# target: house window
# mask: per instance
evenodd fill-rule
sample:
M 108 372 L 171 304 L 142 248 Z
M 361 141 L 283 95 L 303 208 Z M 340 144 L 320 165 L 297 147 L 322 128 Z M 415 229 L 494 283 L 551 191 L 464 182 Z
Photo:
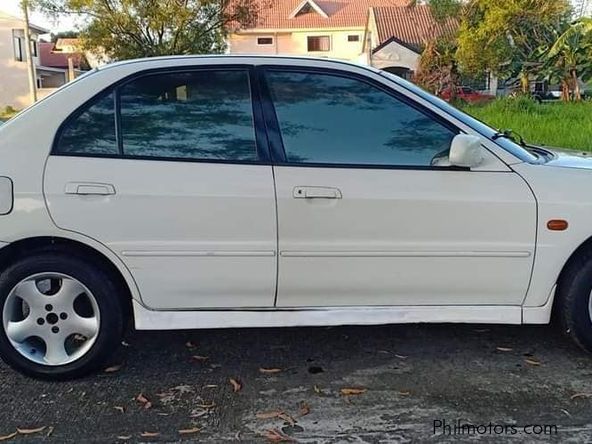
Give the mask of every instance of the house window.
M 13 31 L 13 36 L 14 56 L 16 61 L 24 61 L 24 52 L 23 41 L 22 37 L 17 36 L 14 30 Z
M 359 42 L 360 40 L 360 36 L 358 35 L 348 35 L 348 42 Z
M 36 40 L 31 39 L 31 52 L 33 57 L 37 57 L 38 55 L 38 45 Z
M 258 37 L 257 40 L 257 45 L 264 46 L 273 45 L 274 42 L 273 37 Z
M 308 46 L 308 52 L 325 52 L 330 51 L 331 47 L 331 42 L 329 36 L 310 36 L 307 38 Z

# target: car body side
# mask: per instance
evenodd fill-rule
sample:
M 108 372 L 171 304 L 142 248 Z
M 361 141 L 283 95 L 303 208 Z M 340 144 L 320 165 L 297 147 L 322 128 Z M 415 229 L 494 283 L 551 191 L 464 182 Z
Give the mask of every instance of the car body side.
M 131 294 L 137 328 L 147 329 L 284 325 L 323 325 L 347 323 L 452 322 L 546 323 L 550 319 L 556 283 L 564 266 L 580 248 L 585 248 L 592 233 L 592 202 L 587 192 L 592 173 L 587 165 L 582 168 L 565 168 L 561 166 L 531 164 L 522 161 L 460 119 L 447 113 L 436 98 L 429 100 L 416 94 L 403 83 L 386 78 L 376 71 L 358 66 L 327 61 L 260 57 L 181 57 L 148 60 L 116 64 L 105 68 L 81 81 L 74 82 L 5 124 L 0 131 L 0 175 L 11 178 L 14 188 L 13 210 L 0 218 L 0 241 L 4 244 L 0 252 L 28 239 L 65 239 L 85 245 L 110 261 L 119 271 Z M 481 306 L 448 306 L 444 303 L 436 307 L 359 307 L 353 308 L 285 310 L 273 307 L 259 311 L 227 310 L 197 310 L 193 311 L 153 310 L 143 300 L 133 272 L 118 253 L 84 233 L 59 228 L 52 218 L 44 190 L 45 169 L 58 128 L 74 111 L 100 92 L 127 77 L 146 70 L 207 64 L 223 66 L 237 63 L 254 66 L 276 64 L 338 69 L 370 77 L 447 119 L 465 133 L 479 136 L 493 161 L 484 165 L 485 171 L 489 166 L 494 171 L 513 171 L 521 177 L 530 190 L 536 203 L 535 252 L 528 288 L 521 305 L 513 306 L 488 305 L 484 300 Z M 546 227 L 549 219 L 566 219 L 570 227 L 564 231 L 551 231 Z M 513 221 L 506 220 L 506 230 L 512 231 Z M 282 313 L 275 317 L 272 312 Z

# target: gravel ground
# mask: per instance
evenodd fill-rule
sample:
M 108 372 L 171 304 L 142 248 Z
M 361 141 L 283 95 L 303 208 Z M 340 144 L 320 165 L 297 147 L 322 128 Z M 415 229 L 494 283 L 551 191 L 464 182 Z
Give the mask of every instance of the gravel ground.
M 403 326 L 219 330 L 130 333 L 112 361 L 113 369 L 75 382 L 49 383 L 26 379 L 0 363 L 0 436 L 9 435 L 19 428 L 26 432 L 45 426 L 44 430 L 15 436 L 13 441 L 86 442 L 223 442 L 227 441 L 264 442 L 282 439 L 305 443 L 373 443 L 429 441 L 448 442 L 484 440 L 497 443 L 504 439 L 523 442 L 592 442 L 592 357 L 579 350 L 550 327 L 524 327 L 456 325 L 407 325 Z M 481 435 L 455 434 L 433 424 L 453 425 L 458 420 L 480 426 Z M 548 433 L 535 435 L 530 425 L 549 425 Z M 234 392 L 231 377 L 242 386 Z

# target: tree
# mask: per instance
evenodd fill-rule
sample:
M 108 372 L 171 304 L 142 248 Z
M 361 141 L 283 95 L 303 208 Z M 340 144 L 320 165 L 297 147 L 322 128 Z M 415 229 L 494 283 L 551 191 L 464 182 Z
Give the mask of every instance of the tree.
M 52 43 L 56 43 L 58 39 L 69 38 L 78 38 L 80 34 L 79 32 L 75 31 L 63 31 L 61 32 L 55 33 L 51 33 L 50 36 L 50 40 Z
M 588 81 L 592 76 L 592 18 L 582 18 L 571 24 L 559 37 L 553 44 L 546 53 L 547 63 L 551 77 L 559 80 L 562 86 L 562 100 L 569 100 L 573 90 L 573 98 L 577 101 L 581 100 L 581 94 L 579 80 Z
M 261 0 L 169 0 L 165 1 L 143 0 L 38 0 L 40 9 L 50 15 L 79 14 L 87 17 L 87 21 L 80 34 L 84 48 L 99 54 L 104 54 L 114 60 L 166 55 L 210 53 L 221 53 L 225 48 L 224 38 L 229 27 L 251 25 L 256 21 L 260 8 L 265 6 Z
M 435 21 L 434 25 L 428 34 L 434 37 L 427 41 L 421 55 L 417 72 L 414 77 L 415 82 L 425 89 L 437 94 L 441 93 L 445 89 L 449 89 L 453 101 L 456 96 L 456 89 L 460 77 L 455 55 L 457 47 L 456 40 L 456 35 L 448 35 L 438 36 L 435 27 L 457 17 L 462 9 L 463 5 L 462 0 L 426 0 Z M 419 3 L 415 0 L 410 3 L 410 7 L 416 7 Z
M 477 74 L 487 70 L 499 76 L 519 76 L 522 91 L 527 94 L 530 89 L 530 78 L 539 72 L 543 64 L 540 59 L 540 53 L 537 49 L 542 45 L 550 45 L 557 37 L 560 31 L 570 19 L 571 9 L 568 0 L 470 0 L 463 10 L 459 32 L 457 58 L 462 69 L 469 73 Z

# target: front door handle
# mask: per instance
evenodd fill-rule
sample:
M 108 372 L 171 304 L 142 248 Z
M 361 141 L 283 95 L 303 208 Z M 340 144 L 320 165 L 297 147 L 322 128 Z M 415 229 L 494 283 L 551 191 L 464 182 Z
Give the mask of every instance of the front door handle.
M 76 182 L 70 182 L 66 184 L 65 190 L 65 194 L 80 195 L 112 195 L 116 194 L 115 188 L 112 184 L 98 183 Z
M 337 188 L 331 187 L 319 187 L 303 186 L 299 186 L 294 188 L 293 195 L 294 198 L 311 199 L 341 199 L 342 195 L 341 191 Z

